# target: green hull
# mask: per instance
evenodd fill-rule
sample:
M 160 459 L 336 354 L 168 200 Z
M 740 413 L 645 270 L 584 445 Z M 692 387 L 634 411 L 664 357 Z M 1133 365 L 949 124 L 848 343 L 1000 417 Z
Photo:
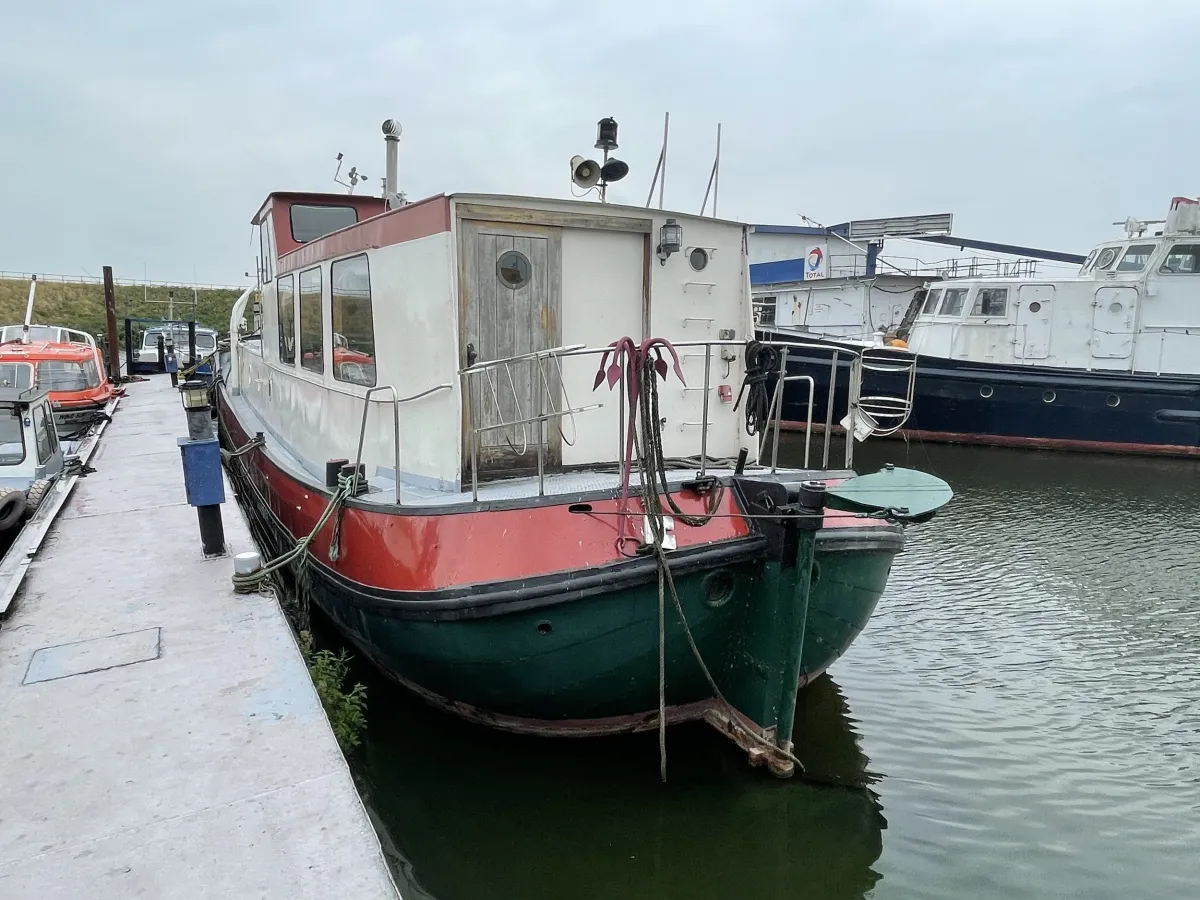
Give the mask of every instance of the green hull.
M 542 732 L 603 733 L 649 727 L 657 723 L 659 658 L 657 582 L 591 598 L 483 618 L 448 621 L 423 621 L 393 618 L 365 611 L 346 595 L 318 590 L 320 605 L 364 653 L 376 661 L 388 674 L 453 711 L 503 727 Z M 754 618 L 766 584 L 779 576 L 779 564 L 757 562 L 726 567 L 733 577 L 732 594 L 722 602 L 711 571 L 676 577 L 676 587 L 691 634 L 713 679 L 735 705 L 744 710 L 772 675 L 773 661 L 753 645 L 763 629 Z M 801 656 L 801 685 L 820 674 L 845 652 L 868 621 L 883 590 L 899 541 L 877 549 L 824 549 L 818 537 L 815 572 Z M 689 645 L 687 635 L 668 594 L 666 622 L 666 698 L 668 706 L 679 708 L 709 700 L 713 692 Z

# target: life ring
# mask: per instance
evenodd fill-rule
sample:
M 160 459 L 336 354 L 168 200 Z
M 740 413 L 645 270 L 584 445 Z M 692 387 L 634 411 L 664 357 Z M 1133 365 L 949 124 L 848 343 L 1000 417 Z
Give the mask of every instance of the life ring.
M 23 492 L 12 489 L 0 491 L 0 532 L 8 531 L 21 522 L 25 512 L 26 504 Z

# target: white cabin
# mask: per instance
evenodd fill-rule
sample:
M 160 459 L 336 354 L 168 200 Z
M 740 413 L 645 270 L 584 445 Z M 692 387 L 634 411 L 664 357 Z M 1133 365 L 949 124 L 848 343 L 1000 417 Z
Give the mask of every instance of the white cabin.
M 441 195 L 388 210 L 381 199 L 348 195 L 272 193 L 253 220 L 261 234 L 261 338 L 234 331 L 228 387 L 298 463 L 323 480 L 326 459 L 354 457 L 369 390 L 375 392 L 364 436 L 363 460 L 372 489 L 456 493 L 470 477 L 473 448 L 479 457 L 477 471 L 517 474 L 544 462 L 549 472 L 619 460 L 620 426 L 625 414 L 619 390 L 593 389 L 600 355 L 570 356 L 541 365 L 500 365 L 463 378 L 460 369 L 564 346 L 601 347 L 622 337 L 664 336 L 674 341 L 746 341 L 752 334 L 747 235 L 742 224 L 691 215 L 598 203 L 473 194 Z M 703 445 L 710 458 L 734 459 L 741 448 L 757 449 L 732 406 L 744 374 L 742 353 L 730 347 L 710 348 L 707 441 L 702 443 L 706 348 L 683 346 L 679 352 L 687 383 L 659 382 L 666 457 L 696 456 Z M 670 220 L 683 229 L 679 251 L 662 253 L 663 230 Z M 519 424 L 553 408 L 562 412 L 561 423 Z M 391 405 L 393 387 L 399 413 L 398 465 Z
M 1128 220 L 1124 239 L 1104 242 L 1091 251 L 1076 276 L 1067 278 L 981 279 L 954 279 L 931 284 L 908 336 L 909 348 L 921 355 L 989 363 L 1169 374 L 1200 374 L 1200 202 L 1175 197 L 1161 231 L 1146 234 L 1153 223 Z

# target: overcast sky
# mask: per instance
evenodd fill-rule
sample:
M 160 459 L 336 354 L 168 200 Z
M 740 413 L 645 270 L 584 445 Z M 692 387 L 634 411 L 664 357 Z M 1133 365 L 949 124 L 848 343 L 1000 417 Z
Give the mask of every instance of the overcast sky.
M 644 204 L 660 143 L 663 111 L 672 112 L 666 206 L 698 212 L 712 158 L 716 123 L 724 123 L 719 213 L 746 221 L 797 224 L 801 213 L 828 224 L 853 218 L 953 211 L 957 235 L 1076 251 L 1120 232 L 1109 224 L 1130 215 L 1161 219 L 1171 195 L 1200 193 L 1194 166 L 1200 139 L 1200 73 L 1194 60 L 1200 1 L 941 0 L 608 2 L 567 4 L 561 0 L 399 0 L 332 3 L 210 0 L 194 2 L 40 2 L 6 5 L 0 47 L 0 270 L 97 275 L 107 262 L 123 277 L 240 283 L 254 264 L 248 220 L 271 189 L 332 190 L 336 152 L 371 176 L 382 174 L 381 120 L 393 115 L 404 124 L 399 179 L 411 198 L 459 190 L 569 197 L 565 163 L 573 153 L 590 153 L 598 117 L 614 115 L 631 175 L 609 192 L 612 200 Z

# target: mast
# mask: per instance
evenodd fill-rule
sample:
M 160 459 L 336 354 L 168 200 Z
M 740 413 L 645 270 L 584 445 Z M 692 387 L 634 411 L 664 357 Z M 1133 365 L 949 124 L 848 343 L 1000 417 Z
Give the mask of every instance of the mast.
M 34 303 L 37 284 L 37 277 L 35 273 L 31 278 L 30 288 L 29 291 L 21 341 L 22 344 L 30 344 L 30 327 Z

